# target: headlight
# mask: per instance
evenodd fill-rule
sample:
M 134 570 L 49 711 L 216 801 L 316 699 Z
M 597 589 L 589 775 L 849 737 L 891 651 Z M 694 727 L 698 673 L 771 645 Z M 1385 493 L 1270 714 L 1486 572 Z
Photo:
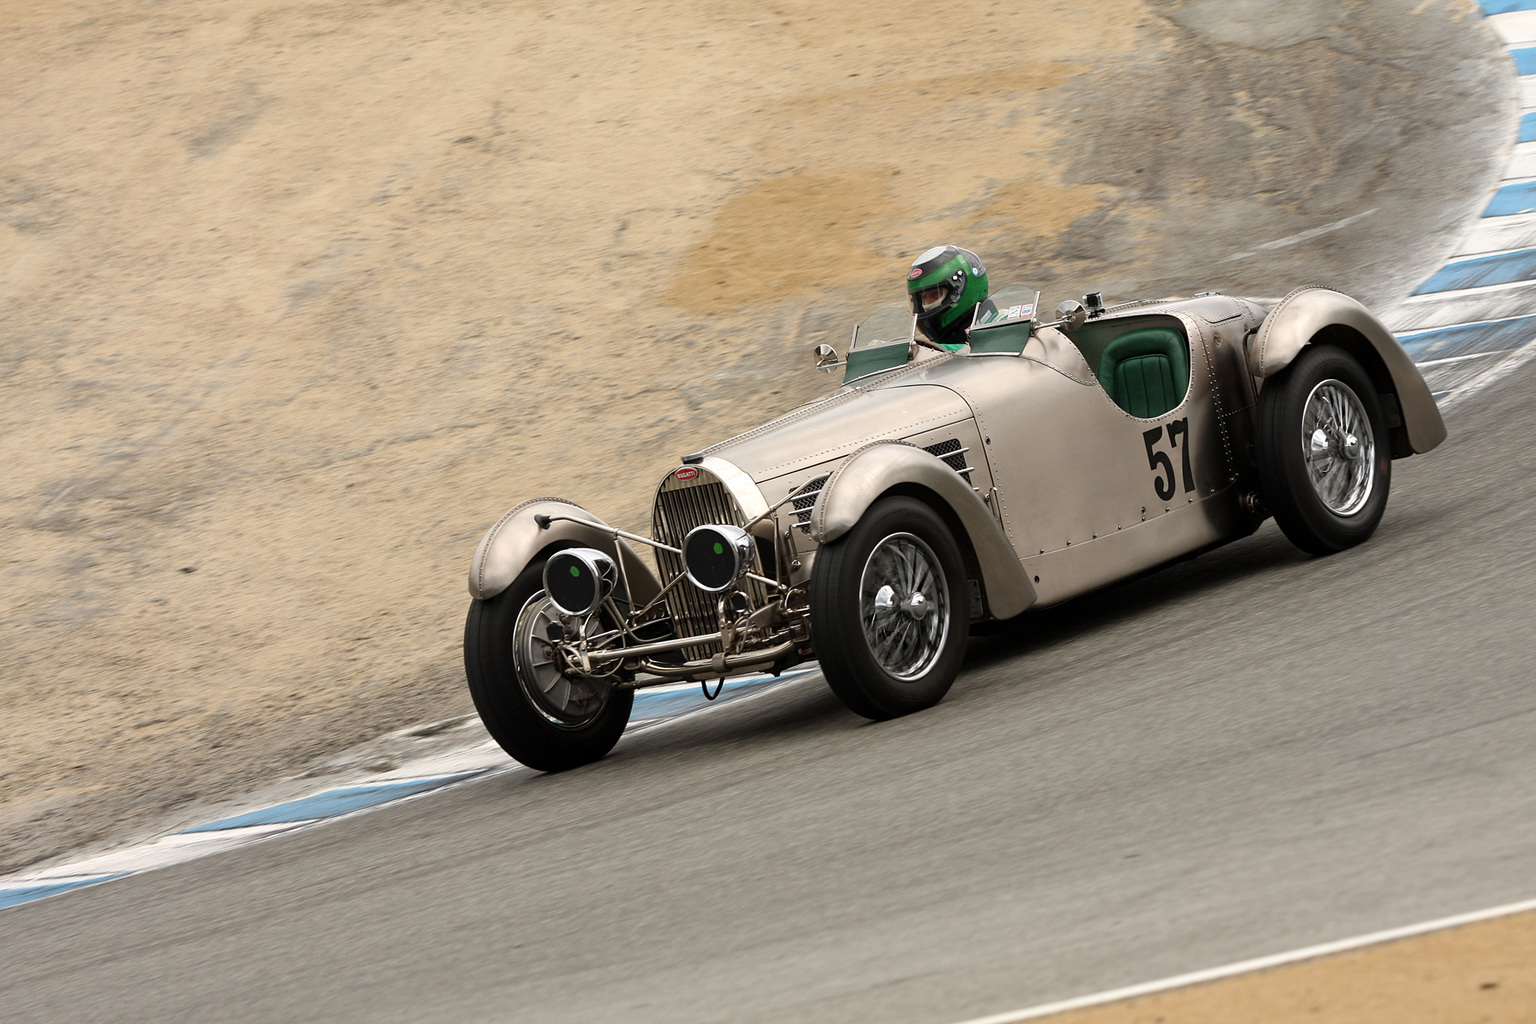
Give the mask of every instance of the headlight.
M 600 550 L 588 548 L 572 548 L 559 551 L 549 558 L 545 566 L 543 576 L 544 587 L 550 599 L 560 611 L 573 616 L 584 616 L 595 610 L 612 591 L 617 580 L 617 568 L 610 556 Z
M 750 568 L 753 551 L 753 542 L 750 535 L 738 527 L 726 525 L 704 525 L 695 528 L 688 533 L 682 546 L 684 571 L 690 581 L 705 591 L 720 592 L 734 585 Z

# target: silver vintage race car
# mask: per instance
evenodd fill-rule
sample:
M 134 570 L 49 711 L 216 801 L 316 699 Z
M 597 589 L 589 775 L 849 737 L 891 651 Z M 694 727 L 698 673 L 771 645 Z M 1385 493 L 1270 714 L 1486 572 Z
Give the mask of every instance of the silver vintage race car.
M 684 456 L 656 488 L 651 538 L 630 534 L 565 500 L 538 497 L 511 508 L 486 534 L 473 557 L 464 653 L 472 697 L 489 732 L 518 762 L 552 772 L 600 759 L 618 742 L 638 687 L 782 669 L 814 657 L 837 696 L 857 714 L 880 720 L 932 706 L 951 688 L 973 626 L 1061 602 L 1161 564 L 1246 536 L 1271 513 L 1292 542 L 1316 555 L 1338 551 L 1369 538 L 1384 513 L 1392 460 L 1431 450 L 1446 429 L 1422 377 L 1391 333 L 1359 302 L 1327 288 L 1307 286 L 1273 302 L 1214 294 L 1104 306 L 1095 293 L 1062 305 L 1049 323 L 1036 315 L 1037 291 L 1011 288 L 976 305 L 958 351 L 926 343 L 914 329 L 919 310 L 890 306 L 858 325 L 845 359 L 819 345 L 817 365 L 844 374 L 839 390 L 748 432 Z

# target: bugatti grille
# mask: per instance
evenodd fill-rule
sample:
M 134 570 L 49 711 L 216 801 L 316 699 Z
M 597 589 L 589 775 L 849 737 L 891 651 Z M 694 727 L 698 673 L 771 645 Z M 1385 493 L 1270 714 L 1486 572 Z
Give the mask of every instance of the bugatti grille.
M 658 491 L 653 513 L 653 537 L 662 543 L 680 548 L 687 533 L 697 526 L 712 524 L 745 526 L 744 516 L 724 485 L 709 471 L 701 468 L 692 480 L 680 480 L 675 475 L 667 478 Z M 677 636 L 695 636 L 719 631 L 718 596 L 704 591 L 683 578 L 667 598 Z M 658 549 L 656 555 L 663 583 L 670 583 L 684 573 L 680 555 Z M 756 608 L 768 603 L 766 587 L 760 582 L 746 578 L 739 586 Z M 718 649 L 718 643 L 684 648 L 683 656 L 690 661 L 710 658 Z M 762 571 L 754 564 L 753 571 Z

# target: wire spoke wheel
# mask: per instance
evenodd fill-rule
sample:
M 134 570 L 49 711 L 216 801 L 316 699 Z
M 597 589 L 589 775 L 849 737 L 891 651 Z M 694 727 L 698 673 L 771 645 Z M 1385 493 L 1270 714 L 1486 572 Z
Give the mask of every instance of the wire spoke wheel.
M 908 532 L 888 536 L 878 543 L 866 561 L 860 583 L 860 611 L 864 635 L 876 663 L 896 680 L 910 680 L 922 676 L 939 656 L 948 632 L 950 615 L 943 571 L 935 554 L 925 542 Z
M 1308 396 L 1302 418 L 1301 437 L 1309 480 L 1319 499 L 1334 515 L 1349 516 L 1358 513 L 1369 500 L 1374 482 L 1375 441 L 1369 418 L 1359 397 L 1349 386 L 1338 380 L 1330 379 L 1317 384 Z
M 1377 384 L 1354 356 L 1333 344 L 1307 344 L 1288 367 L 1263 381 L 1256 417 L 1254 450 L 1260 495 L 1286 536 L 1301 549 L 1317 555 L 1333 554 L 1370 538 L 1381 520 L 1390 490 L 1392 440 Z
M 927 504 L 910 496 L 890 496 L 871 505 L 849 532 L 820 546 L 808 596 L 814 649 L 829 686 L 850 710 L 872 720 L 889 719 L 931 707 L 945 696 L 958 674 L 965 654 L 969 618 L 956 618 L 965 589 L 966 565 L 949 525 Z

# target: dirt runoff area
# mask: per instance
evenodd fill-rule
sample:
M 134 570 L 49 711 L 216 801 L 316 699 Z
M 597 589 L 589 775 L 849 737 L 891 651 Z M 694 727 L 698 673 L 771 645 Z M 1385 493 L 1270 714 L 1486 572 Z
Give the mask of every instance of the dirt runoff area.
M 1528 912 L 1357 949 L 1352 951 L 1081 1010 L 1036 1019 L 1049 1024 L 1229 1024 L 1242 1021 L 1289 1024 L 1527 1024 L 1536 1018 L 1536 914 Z
M 902 296 L 902 273 L 917 251 L 952 240 L 980 251 L 998 283 L 1035 283 L 1053 300 L 1099 286 L 1113 298 L 1215 287 L 1274 295 L 1316 278 L 1386 302 L 1436 266 L 1500 164 L 1512 121 L 1507 60 L 1464 0 L 1270 3 L 1266 0 L 1030 0 L 832 5 L 794 0 L 553 3 L 535 0 L 4 0 L 0 31 L 0 871 L 100 840 L 194 820 L 200 803 L 315 764 L 330 752 L 409 722 L 468 712 L 459 653 L 467 564 L 481 531 L 512 503 L 540 493 L 568 496 L 627 526 L 644 525 L 652 485 L 678 456 L 830 388 L 811 368 L 810 346 L 841 339 L 858 312 Z

